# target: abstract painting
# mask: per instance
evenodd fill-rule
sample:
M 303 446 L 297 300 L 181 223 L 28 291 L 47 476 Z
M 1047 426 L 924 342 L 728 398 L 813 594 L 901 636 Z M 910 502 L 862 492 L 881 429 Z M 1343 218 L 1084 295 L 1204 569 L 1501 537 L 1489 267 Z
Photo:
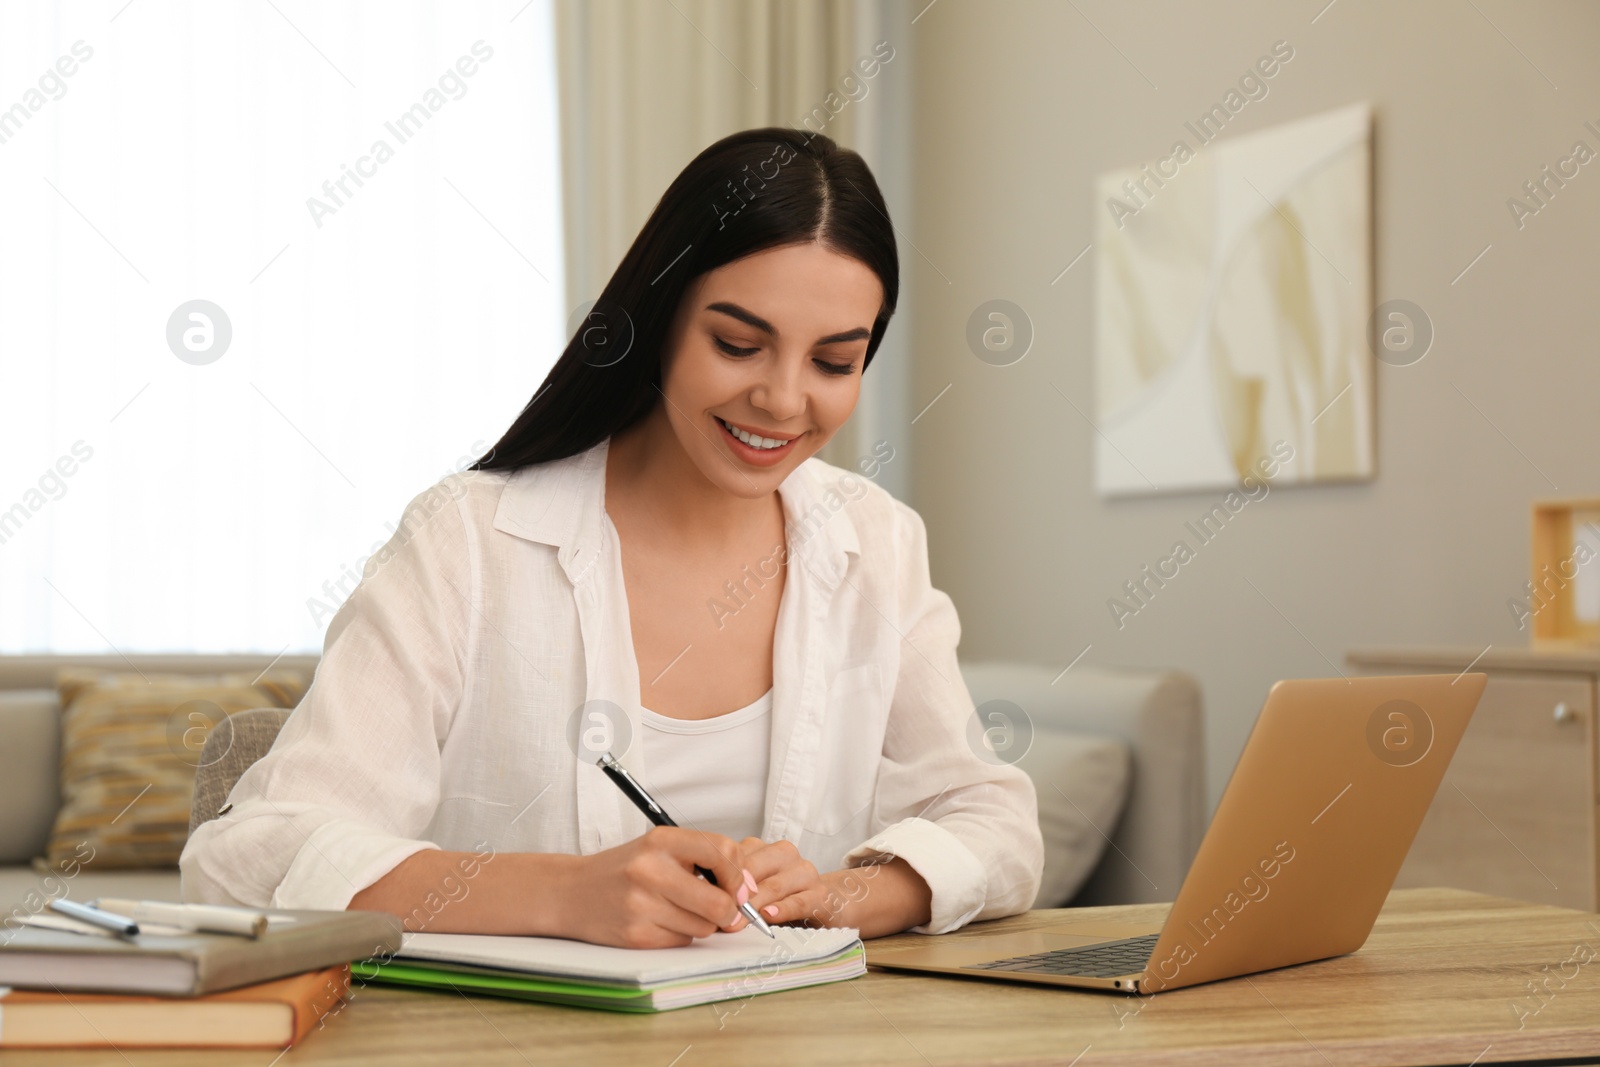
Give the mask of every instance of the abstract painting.
M 1156 163 L 1110 172 L 1099 177 L 1095 334 L 1097 418 L 1095 487 L 1105 496 L 1234 487 L 1272 467 L 1272 484 L 1362 480 L 1373 476 L 1373 355 L 1366 338 L 1371 296 L 1371 107 L 1363 102 L 1244 136 L 1211 140 L 1196 148 L 1181 139 Z

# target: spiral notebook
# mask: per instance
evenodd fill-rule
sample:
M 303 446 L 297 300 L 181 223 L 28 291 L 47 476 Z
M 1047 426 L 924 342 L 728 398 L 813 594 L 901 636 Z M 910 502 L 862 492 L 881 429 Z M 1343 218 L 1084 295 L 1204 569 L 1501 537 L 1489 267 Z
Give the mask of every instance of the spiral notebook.
M 774 927 L 775 940 L 748 926 L 735 933 L 717 933 L 675 949 L 625 949 L 563 939 L 466 934 L 405 933 L 401 949 L 388 962 L 372 959 L 352 963 L 352 976 L 369 981 L 439 988 L 631 1012 L 662 1011 L 849 979 L 865 973 L 866 961 L 857 929 Z

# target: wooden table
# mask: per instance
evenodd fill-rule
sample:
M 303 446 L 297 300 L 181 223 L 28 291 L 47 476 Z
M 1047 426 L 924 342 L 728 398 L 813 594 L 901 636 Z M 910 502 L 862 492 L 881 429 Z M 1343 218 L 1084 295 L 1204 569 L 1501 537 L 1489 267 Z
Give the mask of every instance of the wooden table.
M 1351 956 L 1142 998 L 875 971 L 853 981 L 644 1017 L 499 999 L 374 986 L 360 987 L 344 1009 L 276 1063 L 283 1065 L 582 1064 L 648 1067 L 929 1064 L 1031 1064 L 1313 1065 L 1480 1064 L 1600 1054 L 1600 916 L 1453 890 L 1411 889 L 1393 892 L 1366 947 Z M 232 1064 L 269 1067 L 277 1053 L 160 1050 L 0 1052 L 5 1067 L 36 1065 Z M 1166 905 L 1139 905 L 1070 911 L 1072 919 L 1160 920 Z M 1063 911 L 1039 911 L 981 926 L 988 929 L 1024 929 L 1058 920 Z M 1528 984 L 1544 979 L 1550 991 L 1535 998 Z M 971 937 L 972 927 L 946 937 Z

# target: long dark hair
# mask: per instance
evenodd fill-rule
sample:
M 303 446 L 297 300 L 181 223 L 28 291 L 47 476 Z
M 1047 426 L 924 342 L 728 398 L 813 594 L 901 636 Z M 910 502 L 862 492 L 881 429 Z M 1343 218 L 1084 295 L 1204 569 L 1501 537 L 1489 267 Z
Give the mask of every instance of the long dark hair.
M 500 440 L 470 470 L 509 470 L 578 454 L 644 417 L 658 400 L 663 351 L 674 316 L 689 284 L 703 274 L 739 258 L 779 245 L 812 241 L 864 263 L 880 280 L 885 295 L 865 353 L 864 370 L 881 342 L 898 297 L 898 261 L 894 233 L 878 185 L 860 155 L 825 136 L 776 126 L 736 132 L 704 149 L 672 182 L 542 385 Z

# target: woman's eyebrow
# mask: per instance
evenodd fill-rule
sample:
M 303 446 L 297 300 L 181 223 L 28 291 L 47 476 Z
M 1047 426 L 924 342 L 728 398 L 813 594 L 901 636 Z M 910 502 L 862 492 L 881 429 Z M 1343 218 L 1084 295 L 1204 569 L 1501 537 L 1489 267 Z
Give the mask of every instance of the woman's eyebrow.
M 775 337 L 779 336 L 778 331 L 766 320 L 732 302 L 718 301 L 707 305 L 706 310 L 716 311 L 739 320 L 756 329 Z M 863 326 L 829 335 L 819 339 L 815 344 L 820 345 L 870 339 L 871 331 Z

